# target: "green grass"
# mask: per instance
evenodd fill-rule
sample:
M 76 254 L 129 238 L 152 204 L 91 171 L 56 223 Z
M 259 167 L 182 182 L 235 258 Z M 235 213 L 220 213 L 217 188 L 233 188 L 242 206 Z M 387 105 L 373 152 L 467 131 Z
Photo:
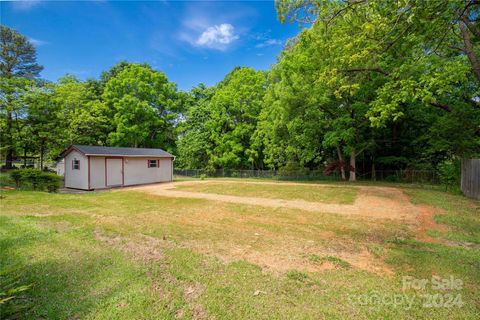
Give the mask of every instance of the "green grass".
M 39 192 L 4 191 L 0 209 L 0 268 L 18 267 L 21 284 L 33 284 L 15 303 L 28 306 L 20 317 L 27 319 L 165 319 L 206 317 L 220 319 L 349 319 L 475 319 L 480 311 L 480 277 L 480 250 L 442 244 L 432 244 L 415 241 L 413 231 L 400 223 L 294 210 L 277 209 L 210 202 L 205 200 L 158 197 L 135 192 L 110 192 L 86 194 L 51 194 Z M 450 227 L 448 231 L 436 235 L 441 239 L 478 243 L 480 226 L 477 203 L 462 197 L 431 190 L 406 189 L 415 203 L 430 204 L 443 209 L 445 213 L 434 218 Z M 452 275 L 465 283 L 459 292 L 465 304 L 460 308 L 424 308 L 421 303 L 423 291 L 402 290 L 402 276 L 429 279 L 433 274 L 446 278 Z M 357 268 L 340 256 L 342 252 L 353 254 L 367 247 L 379 262 L 384 260 L 393 271 L 394 275 L 384 275 Z M 257 259 L 278 257 L 280 265 L 288 264 L 291 259 L 304 259 L 305 265 L 314 266 L 329 261 L 337 268 L 320 272 L 310 272 L 300 268 L 291 268 L 284 272 L 261 268 L 262 263 L 247 262 Z M 405 295 L 416 300 L 410 308 L 380 304 L 360 304 L 358 298 L 364 295 L 388 297 L 394 294 Z M 258 254 L 254 257 L 238 255 L 239 251 Z
M 473 201 L 468 198 L 445 192 L 428 190 L 408 190 L 407 192 L 410 196 L 414 204 L 429 204 L 445 211 L 446 214 L 440 214 L 435 216 L 435 220 L 439 223 L 449 226 L 450 231 L 440 235 L 450 240 L 470 242 L 480 244 L 480 207 L 478 201 Z
M 335 203 L 342 204 L 352 204 L 356 198 L 357 190 L 351 187 L 344 187 L 340 188 L 336 187 L 317 186 L 310 184 L 292 186 L 287 184 L 277 183 L 279 184 L 250 184 L 238 182 L 234 183 L 215 181 L 211 181 L 205 184 L 185 185 L 180 185 L 176 187 L 178 190 L 226 195 L 267 198 L 290 200 L 303 200 L 313 202 Z

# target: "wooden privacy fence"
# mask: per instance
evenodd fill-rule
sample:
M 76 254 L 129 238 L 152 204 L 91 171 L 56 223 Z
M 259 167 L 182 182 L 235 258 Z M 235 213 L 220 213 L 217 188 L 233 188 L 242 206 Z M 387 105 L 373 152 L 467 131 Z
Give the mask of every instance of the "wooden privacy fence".
M 480 159 L 463 159 L 461 167 L 461 189 L 464 194 L 468 197 L 480 200 Z

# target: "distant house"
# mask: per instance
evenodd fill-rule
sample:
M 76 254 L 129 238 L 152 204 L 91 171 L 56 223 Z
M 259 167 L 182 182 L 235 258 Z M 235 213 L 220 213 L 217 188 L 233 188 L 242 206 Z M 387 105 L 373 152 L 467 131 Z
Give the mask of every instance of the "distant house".
M 55 163 L 54 168 L 58 176 L 64 176 L 65 168 L 65 162 L 64 158 L 61 158 Z
M 125 148 L 94 146 L 72 145 L 62 152 L 60 157 L 64 159 L 64 169 L 65 187 L 70 188 L 89 190 L 123 186 L 127 186 L 160 182 L 173 181 L 173 162 L 175 157 L 169 153 L 161 149 L 137 148 Z

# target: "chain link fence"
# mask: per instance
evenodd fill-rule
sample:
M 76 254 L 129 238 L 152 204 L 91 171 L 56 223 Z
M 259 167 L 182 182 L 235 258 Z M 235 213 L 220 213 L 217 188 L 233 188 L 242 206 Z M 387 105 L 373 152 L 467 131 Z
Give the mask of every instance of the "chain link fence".
M 250 178 L 283 180 L 322 181 L 341 181 L 341 175 L 337 172 L 333 172 L 328 175 L 324 175 L 322 170 L 299 170 L 295 171 L 277 170 L 248 170 L 218 169 L 214 170 L 208 169 L 174 169 L 174 176 L 177 178 L 201 178 L 205 177 L 224 178 Z M 439 184 L 439 180 L 436 171 L 432 170 L 376 170 L 375 173 L 371 172 L 364 172 L 366 173 L 357 172 L 357 180 L 364 181 L 382 181 L 406 183 L 435 184 Z

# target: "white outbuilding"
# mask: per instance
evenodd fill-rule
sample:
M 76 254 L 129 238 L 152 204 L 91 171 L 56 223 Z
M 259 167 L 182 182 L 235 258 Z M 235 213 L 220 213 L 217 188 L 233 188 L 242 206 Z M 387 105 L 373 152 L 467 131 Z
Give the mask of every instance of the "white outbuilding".
M 161 149 L 139 148 L 128 148 L 78 145 L 72 145 L 62 152 L 61 156 L 64 160 L 64 171 L 65 187 L 77 189 L 89 190 L 154 183 L 173 181 L 173 162 L 175 158 L 173 155 Z

